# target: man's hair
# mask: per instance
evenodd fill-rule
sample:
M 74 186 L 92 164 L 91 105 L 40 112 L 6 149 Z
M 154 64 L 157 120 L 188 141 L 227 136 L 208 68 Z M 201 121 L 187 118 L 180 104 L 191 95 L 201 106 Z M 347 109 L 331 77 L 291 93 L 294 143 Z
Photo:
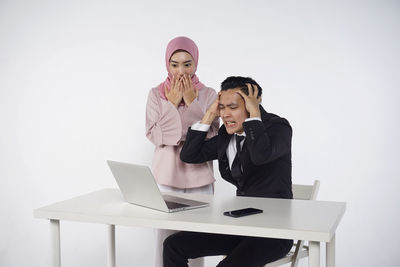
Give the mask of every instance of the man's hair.
M 247 95 L 249 94 L 248 89 L 246 83 L 248 83 L 252 85 L 256 85 L 258 88 L 258 95 L 257 97 L 262 95 L 262 89 L 261 87 L 256 81 L 249 77 L 233 76 L 231 76 L 227 78 L 221 83 L 221 91 L 225 91 L 231 89 L 239 88 Z

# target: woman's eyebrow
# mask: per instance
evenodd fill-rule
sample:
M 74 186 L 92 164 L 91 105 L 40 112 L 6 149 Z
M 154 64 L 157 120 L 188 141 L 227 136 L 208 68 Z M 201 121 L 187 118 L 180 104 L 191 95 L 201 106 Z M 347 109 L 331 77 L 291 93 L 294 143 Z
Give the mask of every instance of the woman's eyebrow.
M 191 63 L 192 61 L 193 60 L 188 60 L 183 62 L 184 64 L 187 63 Z M 170 63 L 180 63 L 178 61 L 170 60 Z

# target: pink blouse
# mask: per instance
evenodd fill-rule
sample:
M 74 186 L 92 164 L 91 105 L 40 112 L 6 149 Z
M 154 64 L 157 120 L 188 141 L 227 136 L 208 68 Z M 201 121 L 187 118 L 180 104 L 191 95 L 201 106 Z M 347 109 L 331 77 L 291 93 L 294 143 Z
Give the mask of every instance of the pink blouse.
M 204 186 L 214 182 L 213 168 L 212 161 L 200 164 L 188 164 L 181 161 L 179 155 L 186 137 L 187 129 L 194 123 L 201 120 L 209 106 L 213 103 L 216 97 L 216 92 L 213 88 L 203 87 L 199 92 L 199 96 L 189 106 L 183 105 L 177 108 L 170 102 L 161 98 L 159 94 L 158 88 L 154 88 L 149 92 L 146 110 L 146 136 L 155 146 L 154 156 L 152 166 L 152 171 L 158 184 L 179 188 L 191 188 Z M 216 119 L 212 124 L 206 138 L 210 138 L 217 134 L 219 127 L 219 119 Z

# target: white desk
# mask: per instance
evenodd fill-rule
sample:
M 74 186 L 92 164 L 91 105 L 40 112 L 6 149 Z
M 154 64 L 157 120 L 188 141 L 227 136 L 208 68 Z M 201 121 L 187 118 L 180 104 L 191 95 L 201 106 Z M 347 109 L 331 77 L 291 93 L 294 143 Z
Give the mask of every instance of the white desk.
M 108 267 L 115 267 L 115 225 L 147 227 L 154 228 L 216 233 L 289 239 L 309 241 L 309 267 L 317 267 L 320 263 L 320 242 L 326 242 L 326 266 L 331 267 L 335 266 L 335 231 L 345 211 L 346 204 L 341 202 L 335 202 L 300 200 L 271 199 L 229 196 L 221 196 L 191 195 L 192 198 L 211 203 L 209 207 L 178 212 L 170 214 L 126 203 L 118 189 L 104 189 L 34 210 L 34 218 L 50 219 L 53 253 L 53 266 L 57 267 L 61 266 L 60 251 L 60 234 L 59 221 L 64 220 L 107 224 L 109 228 L 108 235 Z M 264 213 L 240 218 L 232 218 L 223 215 L 223 211 L 237 209 L 251 207 L 263 209 Z

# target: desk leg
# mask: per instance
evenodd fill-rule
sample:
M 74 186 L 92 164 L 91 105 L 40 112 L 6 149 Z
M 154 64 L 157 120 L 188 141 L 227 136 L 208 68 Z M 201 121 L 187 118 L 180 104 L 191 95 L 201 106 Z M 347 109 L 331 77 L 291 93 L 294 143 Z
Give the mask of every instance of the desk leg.
M 59 220 L 50 220 L 51 237 L 52 257 L 51 261 L 53 267 L 59 267 L 61 266 L 60 247 L 60 227 Z
M 320 267 L 320 242 L 309 241 L 309 267 Z
M 335 265 L 335 235 L 334 235 L 331 240 L 331 241 L 326 243 L 326 267 L 334 267 Z
M 115 247 L 115 225 L 108 225 L 108 262 L 107 267 L 114 267 L 116 266 Z

